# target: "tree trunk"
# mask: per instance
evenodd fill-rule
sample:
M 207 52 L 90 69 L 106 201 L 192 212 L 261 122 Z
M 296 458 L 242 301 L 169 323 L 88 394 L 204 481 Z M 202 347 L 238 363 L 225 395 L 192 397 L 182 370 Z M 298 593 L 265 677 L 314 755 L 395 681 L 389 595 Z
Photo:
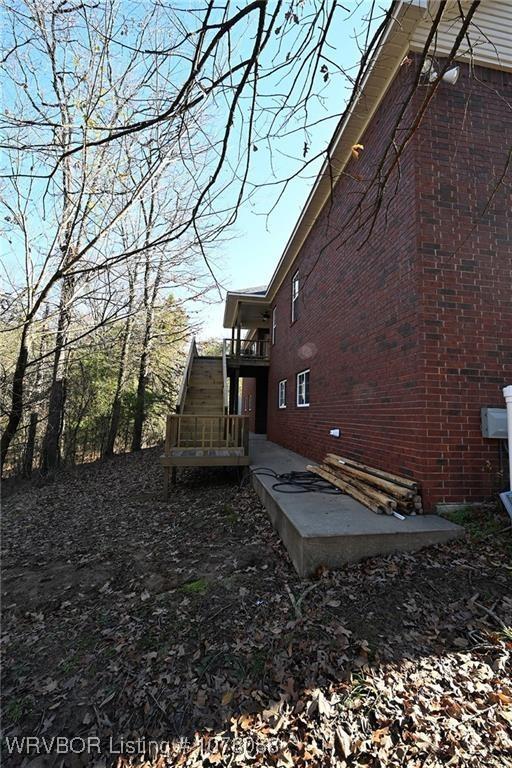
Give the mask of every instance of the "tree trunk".
M 149 348 L 149 340 L 151 336 L 152 322 L 152 311 L 148 315 L 144 337 L 143 349 L 140 360 L 136 401 L 135 406 L 133 435 L 132 442 L 132 451 L 137 451 L 142 449 L 142 434 L 145 415 L 145 410 L 146 388 L 148 372 Z M 151 320 L 148 318 L 151 314 Z
M 107 438 L 103 454 L 105 457 L 113 455 L 120 421 L 121 409 L 121 399 L 126 377 L 126 367 L 128 356 L 133 318 L 132 317 L 133 307 L 135 296 L 135 283 L 136 275 L 130 278 L 130 286 L 128 310 L 128 315 L 122 339 L 121 353 L 118 374 L 112 408 L 111 416 Z
M 114 453 L 114 449 L 120 422 L 121 408 L 121 389 L 117 390 L 116 391 L 113 402 L 110 421 L 109 430 L 106 441 L 104 453 L 104 457 L 112 456 Z
M 63 353 L 68 334 L 71 318 L 70 306 L 73 295 L 75 282 L 73 278 L 65 277 L 63 281 L 59 309 L 59 316 L 55 347 L 51 388 L 50 389 L 47 425 L 43 442 L 41 458 L 41 472 L 45 474 L 54 471 L 59 464 L 60 452 L 60 439 L 62 430 L 66 387 L 65 372 L 65 357 Z
M 1 439 L 0 472 L 3 468 L 9 447 L 16 432 L 23 413 L 23 405 L 24 383 L 28 360 L 28 347 L 27 340 L 29 328 L 28 322 L 23 328 L 20 343 L 17 361 L 13 378 L 11 401 L 11 407 L 7 424 Z
M 137 393 L 135 406 L 134 423 L 132 442 L 132 451 L 142 450 L 142 435 L 145 416 L 146 388 L 148 375 L 151 343 L 152 339 L 154 312 L 155 305 L 158 294 L 162 274 L 163 254 L 160 257 L 152 287 L 150 290 L 151 260 L 149 252 L 146 256 L 146 263 L 144 279 L 144 305 L 146 313 L 145 325 L 142 349 L 139 366 Z
M 30 415 L 30 420 L 23 463 L 22 472 L 24 478 L 30 479 L 32 475 L 36 433 L 37 429 L 38 415 L 37 411 L 32 411 Z

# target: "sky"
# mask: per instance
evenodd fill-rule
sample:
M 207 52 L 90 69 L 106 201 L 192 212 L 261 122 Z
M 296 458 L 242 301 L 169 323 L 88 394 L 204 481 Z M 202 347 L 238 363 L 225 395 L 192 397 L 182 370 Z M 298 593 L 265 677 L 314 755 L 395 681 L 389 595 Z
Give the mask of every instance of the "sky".
M 216 275 L 225 290 L 234 290 L 263 285 L 268 283 L 297 221 L 322 161 L 318 161 L 307 168 L 305 174 L 294 179 L 289 185 L 283 197 L 269 217 L 265 215 L 275 201 L 278 193 L 275 188 L 263 188 L 256 193 L 250 203 L 242 206 L 235 226 L 230 232 L 230 240 L 220 246 Z M 360 3 L 351 0 L 343 4 L 351 11 L 350 19 L 345 13 L 340 15 L 332 39 L 336 41 L 337 49 L 329 51 L 331 58 L 344 68 L 356 74 L 361 54 L 355 39 L 355 32 L 361 33 L 364 28 L 363 18 L 369 14 L 373 0 L 364 0 Z M 339 115 L 350 95 L 350 86 L 346 79 L 333 77 L 323 93 L 323 105 L 312 103 L 311 120 L 330 115 Z M 229 334 L 222 327 L 224 302 L 219 300 L 215 303 L 195 307 L 202 326 L 199 338 L 221 338 Z M 311 155 L 315 154 L 327 145 L 338 122 L 338 117 L 322 122 L 312 133 Z M 267 148 L 261 147 L 257 154 L 258 166 L 253 177 L 256 183 L 269 179 L 270 156 Z M 272 159 L 277 176 L 284 177 L 298 169 L 297 161 L 274 152 Z M 300 132 L 290 138 L 289 154 L 300 159 L 302 152 L 303 136 Z M 389 3 L 382 1 L 381 5 L 385 9 Z
M 274 181 L 296 174 L 303 162 L 304 131 L 296 130 L 283 139 L 273 141 L 272 149 L 262 140 L 252 154 L 253 167 L 249 181 L 252 191 L 251 198 L 240 205 L 236 222 L 211 255 L 216 278 L 224 291 L 267 285 L 297 221 L 322 162 L 320 157 L 291 181 L 284 191 Z M 389 0 L 344 0 L 338 6 L 326 51 L 332 61 L 354 77 L 357 73 L 361 54 L 357 39 L 367 27 L 365 19 L 371 16 L 378 20 L 389 4 Z M 325 150 L 352 89 L 349 79 L 329 63 L 329 80 L 324 84 L 322 73 L 317 73 L 318 88 L 308 101 L 308 119 L 310 124 L 322 121 L 309 130 L 309 159 Z M 200 327 L 199 338 L 221 338 L 230 334 L 222 328 L 224 300 L 212 292 L 209 303 L 196 300 L 187 304 L 187 310 L 195 327 Z M 40 204 L 41 195 L 35 195 L 36 214 L 29 213 L 42 252 L 44 239 L 47 233 Z M 267 96 L 272 96 L 263 104 L 271 104 L 274 95 L 288 88 L 277 74 L 274 81 L 266 79 Z M 7 270 L 23 269 L 23 247 L 19 258 L 16 241 L 12 248 L 12 263 L 6 258 Z M 241 35 L 236 47 L 238 55 L 246 54 L 254 33 L 249 30 L 247 36 Z M 280 35 L 276 34 L 270 53 L 282 58 Z M 225 110 L 220 110 L 217 122 L 224 133 Z M 131 7 L 129 0 L 122 0 L 126 5 L 128 15 L 137 18 L 137 12 L 128 12 Z M 272 112 L 264 111 L 263 122 L 271 120 Z M 237 137 L 235 132 L 232 151 L 235 158 Z M 306 2 L 303 7 L 306 15 L 311 11 Z M 287 129 L 298 129 L 298 124 L 291 123 Z M 53 230 L 48 229 L 48 238 L 53 236 Z M 46 187 L 46 181 L 41 181 L 41 189 Z M 265 124 L 259 135 L 265 135 Z M 229 195 L 224 206 L 229 208 Z M 150 5 L 155 0 L 146 0 Z

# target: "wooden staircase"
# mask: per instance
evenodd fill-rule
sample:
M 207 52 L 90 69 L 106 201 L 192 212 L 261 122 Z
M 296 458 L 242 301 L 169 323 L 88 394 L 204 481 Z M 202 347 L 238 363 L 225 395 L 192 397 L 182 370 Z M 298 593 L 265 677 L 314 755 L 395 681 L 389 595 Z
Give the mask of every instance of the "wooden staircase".
M 171 477 L 178 466 L 242 466 L 250 464 L 248 451 L 249 429 L 248 417 L 228 414 L 228 394 L 226 354 L 221 357 L 200 357 L 194 339 L 191 344 L 176 408 L 177 413 L 167 417 L 164 455 L 162 461 L 165 477 L 165 492 L 167 496 Z
M 197 356 L 192 359 L 191 370 L 183 404 L 180 413 L 187 415 L 194 415 L 194 419 L 184 419 L 181 428 L 180 437 L 183 445 L 197 448 L 207 446 L 214 447 L 220 444 L 223 436 L 224 422 L 222 418 L 216 419 L 210 417 L 215 416 L 223 417 L 225 412 L 224 401 L 224 382 L 222 364 L 222 358 L 204 357 Z
M 192 367 L 182 412 L 189 413 L 224 414 L 224 382 L 222 366 L 222 358 L 202 357 L 195 357 L 192 363 Z

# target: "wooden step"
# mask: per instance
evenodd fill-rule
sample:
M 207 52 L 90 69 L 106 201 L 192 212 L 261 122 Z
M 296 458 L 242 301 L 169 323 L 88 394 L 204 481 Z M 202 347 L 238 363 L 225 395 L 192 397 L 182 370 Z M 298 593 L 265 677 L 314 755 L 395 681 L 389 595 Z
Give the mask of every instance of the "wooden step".
M 220 385 L 216 382 L 210 384 L 196 384 L 190 383 L 187 388 L 187 392 L 205 392 L 209 393 L 218 391 L 220 389 L 224 389 L 224 384 Z
M 211 376 L 216 376 L 222 378 L 223 374 L 222 369 L 213 368 L 209 367 L 193 367 L 191 372 L 192 376 L 196 375 Z
M 194 391 L 200 390 L 202 389 L 207 390 L 210 392 L 223 392 L 224 388 L 223 383 L 219 382 L 205 382 L 204 381 L 195 383 L 187 388 L 187 391 L 193 390 Z
M 193 403 L 185 403 L 184 410 L 183 412 L 187 414 L 201 413 L 203 415 L 215 414 L 219 414 L 223 413 L 223 403 L 205 403 L 201 404 Z
M 193 394 L 185 398 L 185 404 L 189 404 L 191 402 L 205 403 L 214 402 L 223 402 L 223 393 L 218 391 L 205 394 Z
M 199 370 L 204 371 L 209 370 L 222 372 L 222 362 L 218 363 L 215 361 L 207 361 L 202 363 L 197 361 L 195 361 L 192 367 L 192 370 Z
M 202 382 L 209 384 L 217 384 L 222 386 L 224 382 L 223 377 L 218 375 L 202 374 L 198 374 L 197 372 L 193 372 L 191 378 L 190 376 L 189 385 L 196 386 Z
M 205 364 L 222 364 L 222 356 L 198 356 L 194 358 L 194 363 Z

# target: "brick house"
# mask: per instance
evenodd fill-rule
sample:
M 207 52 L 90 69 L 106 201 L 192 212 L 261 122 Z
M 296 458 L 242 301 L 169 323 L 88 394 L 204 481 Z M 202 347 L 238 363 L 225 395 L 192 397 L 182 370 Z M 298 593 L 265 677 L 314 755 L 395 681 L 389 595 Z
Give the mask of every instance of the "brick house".
M 232 329 L 232 355 L 243 362 L 230 368 L 232 393 L 242 376 L 241 412 L 250 413 L 254 431 L 267 433 L 269 439 L 317 461 L 331 450 L 399 474 L 413 476 L 421 482 L 426 509 L 432 510 L 437 504 L 481 500 L 493 492 L 500 467 L 499 441 L 481 437 L 480 407 L 503 406 L 502 387 L 512 381 L 512 236 L 511 201 L 512 163 L 512 5 L 505 0 L 483 0 L 468 31 L 471 46 L 464 44 L 456 57 L 460 75 L 454 84 L 440 81 L 417 129 L 411 135 L 377 207 L 374 177 L 384 157 L 386 170 L 393 154 L 385 152 L 393 137 L 399 146 L 432 88 L 426 74 L 415 89 L 415 81 L 436 4 L 425 2 L 400 2 L 352 110 L 337 129 L 331 145 L 332 167 L 322 169 L 266 290 L 231 292 L 227 294 L 224 326 Z M 461 23 L 458 4 L 448 2 L 432 53 L 432 64 L 441 71 Z M 354 144 L 364 145 L 357 158 L 350 152 Z M 329 433 L 334 427 L 340 430 L 339 439 Z M 237 409 L 234 394 L 230 404 L 233 412 Z

